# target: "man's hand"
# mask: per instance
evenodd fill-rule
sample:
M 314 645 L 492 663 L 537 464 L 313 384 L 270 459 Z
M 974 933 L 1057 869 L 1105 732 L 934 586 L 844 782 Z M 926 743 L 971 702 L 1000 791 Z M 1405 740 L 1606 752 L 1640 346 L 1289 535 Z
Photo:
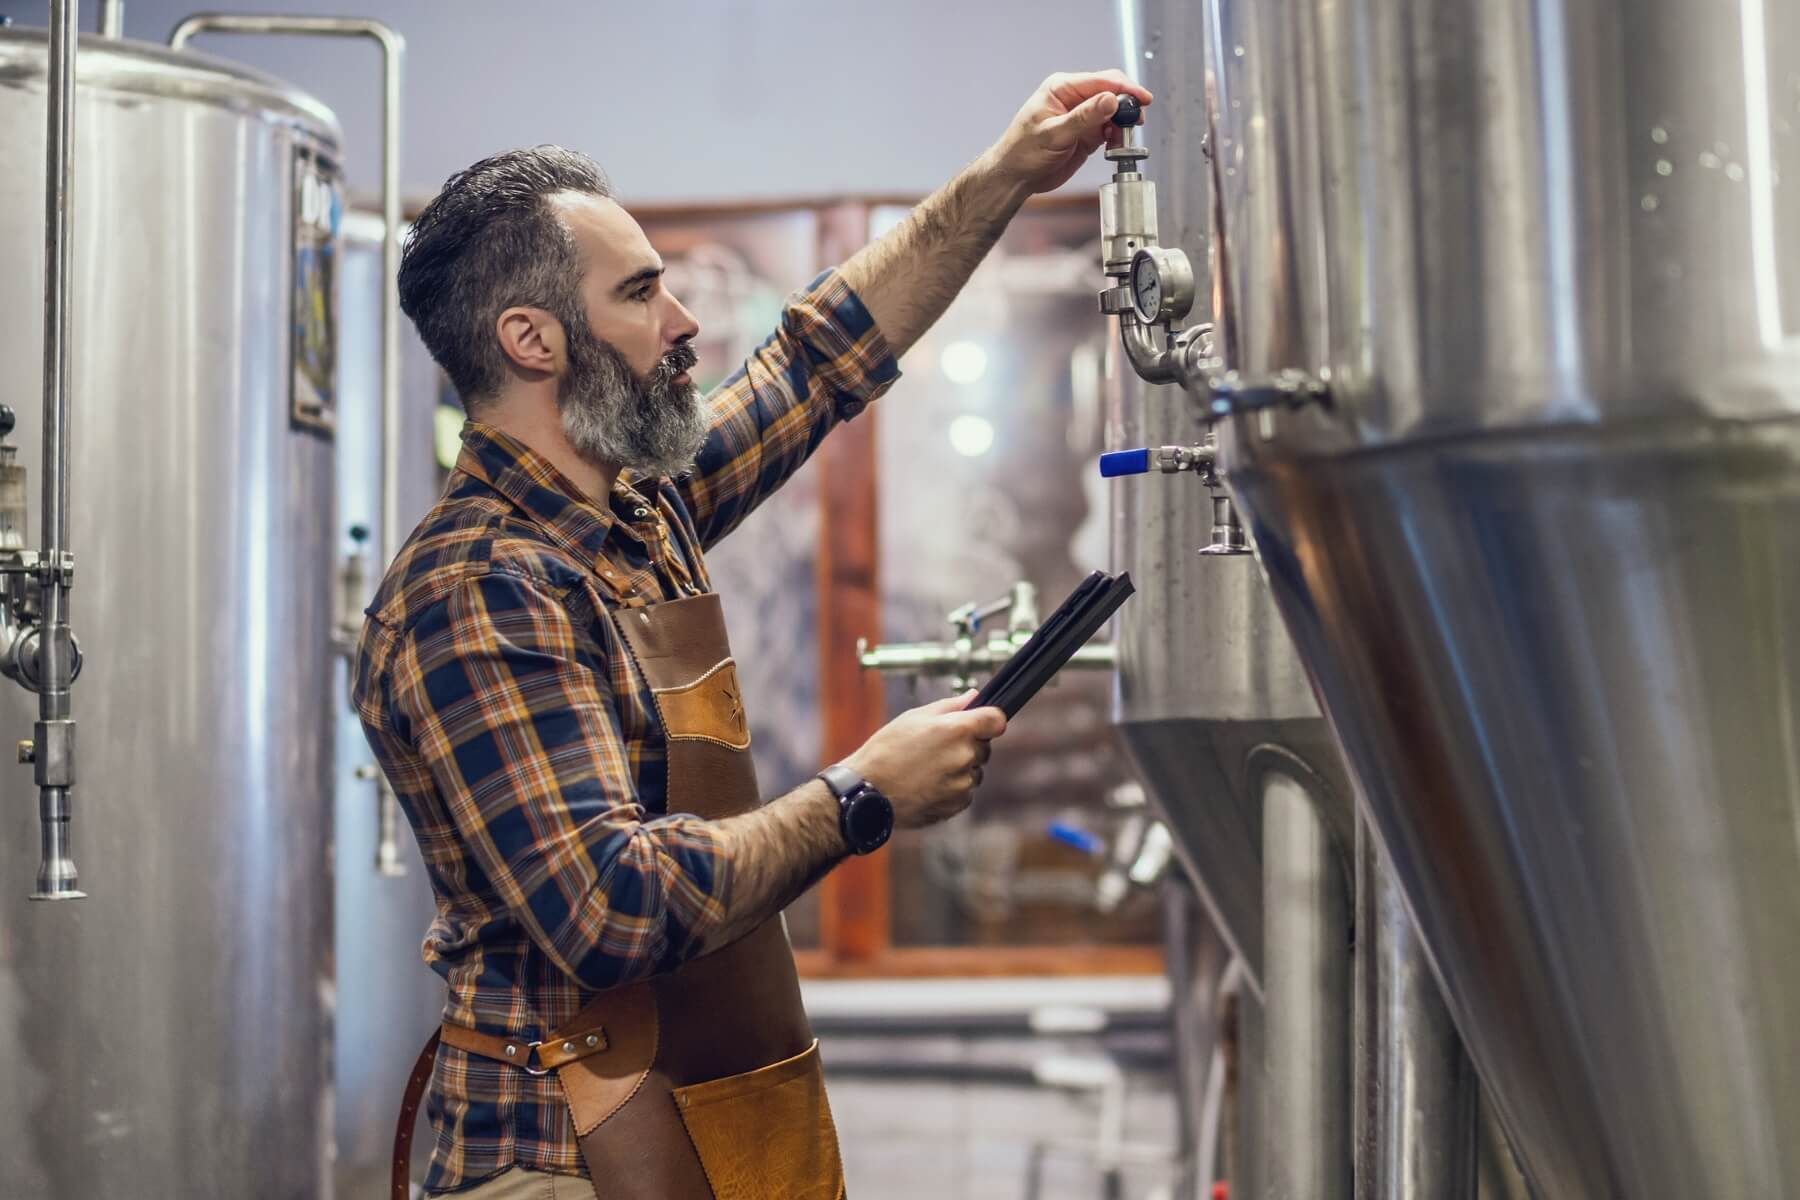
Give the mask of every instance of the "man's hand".
M 1097 73 L 1055 74 L 1045 80 L 1017 113 L 1007 130 L 987 154 L 994 171 L 1031 194 L 1050 191 L 1064 184 L 1101 145 L 1117 141 L 1122 131 L 1111 124 L 1119 93 L 1130 93 L 1146 106 L 1152 102 L 1151 92 L 1128 80 L 1120 70 L 1109 70 Z
M 1110 123 L 1119 92 L 1129 93 L 1148 105 L 1152 95 L 1116 70 L 1096 73 L 1052 75 L 1026 103 L 1001 138 L 947 185 L 917 206 L 904 222 L 843 264 L 843 277 L 864 303 L 897 358 L 936 321 L 1030 195 L 1062 186 L 1097 148 L 1119 133 Z
M 1006 731 L 1006 718 L 999 709 L 988 707 L 964 711 L 972 692 L 906 711 L 877 732 L 845 763 L 887 796 L 893 807 L 898 828 L 919 828 L 954 817 L 969 806 L 990 752 L 989 743 Z

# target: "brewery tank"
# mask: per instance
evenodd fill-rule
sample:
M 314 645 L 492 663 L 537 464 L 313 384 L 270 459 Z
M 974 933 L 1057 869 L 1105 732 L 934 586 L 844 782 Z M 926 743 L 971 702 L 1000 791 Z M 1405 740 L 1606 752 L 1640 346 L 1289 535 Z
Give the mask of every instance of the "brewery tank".
M 1139 592 L 1117 618 L 1118 669 L 1114 716 L 1122 742 L 1220 931 L 1245 963 L 1256 991 L 1261 992 L 1264 962 L 1261 770 L 1272 748 L 1293 755 L 1321 785 L 1316 798 L 1340 847 L 1354 844 L 1349 782 L 1297 654 L 1252 555 L 1201 555 L 1212 538 L 1212 512 L 1206 487 L 1193 474 L 1151 474 L 1123 479 L 1114 489 L 1111 541 L 1113 569 L 1130 571 Z M 1202 56 L 1202 20 L 1198 6 L 1145 0 L 1121 6 L 1122 35 L 1135 77 L 1157 95 L 1144 135 L 1153 166 L 1165 245 L 1183 248 L 1200 264 L 1207 259 L 1210 190 L 1203 144 L 1207 118 L 1204 93 L 1198 82 Z M 1145 384 L 1122 359 L 1114 341 L 1109 366 L 1108 444 L 1112 446 L 1195 445 L 1206 433 L 1199 414 L 1179 386 Z
M 333 525 L 332 369 L 339 131 L 327 109 L 275 80 L 203 56 L 84 36 L 78 62 L 73 249 L 71 538 L 77 574 L 72 621 L 86 661 L 73 693 L 82 728 L 74 839 L 86 900 L 44 906 L 28 903 L 37 858 L 31 773 L 12 767 L 0 787 L 0 1057 L 0 1165 L 9 1197 L 321 1195 L 328 1189 L 331 755 L 330 536 Z M 0 29 L 0 314 L 10 342 L 0 361 L 0 398 L 18 411 L 17 443 L 36 498 L 42 295 L 46 41 L 41 32 Z M 9 683 L 0 693 L 0 717 L 23 735 L 35 720 L 35 699 Z
M 1219 199 L 1214 262 L 1224 368 L 1203 390 L 1213 411 L 1229 410 L 1225 473 L 1469 1046 L 1538 1196 L 1790 1196 L 1800 1185 L 1800 810 L 1800 82 L 1800 7 L 1751 1 L 1599 0 L 1584 4 L 1398 0 L 1219 0 L 1211 5 L 1207 94 Z

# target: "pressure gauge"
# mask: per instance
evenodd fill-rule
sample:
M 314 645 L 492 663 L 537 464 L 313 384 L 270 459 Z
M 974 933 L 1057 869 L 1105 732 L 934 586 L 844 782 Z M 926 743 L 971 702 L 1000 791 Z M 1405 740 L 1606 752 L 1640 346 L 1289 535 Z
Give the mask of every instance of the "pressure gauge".
M 1180 249 L 1146 248 L 1138 251 L 1132 260 L 1128 282 L 1134 309 L 1139 319 L 1147 325 L 1186 317 L 1194 302 L 1194 277 L 1189 257 Z

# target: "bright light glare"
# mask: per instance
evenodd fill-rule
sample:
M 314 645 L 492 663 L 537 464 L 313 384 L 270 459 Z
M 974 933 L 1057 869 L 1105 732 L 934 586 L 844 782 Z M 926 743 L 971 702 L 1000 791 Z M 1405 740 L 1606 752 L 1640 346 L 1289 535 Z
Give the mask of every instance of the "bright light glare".
M 984 348 L 974 341 L 959 340 L 946 345 L 940 356 L 940 366 L 946 377 L 956 384 L 972 384 L 981 379 L 987 370 L 988 356 Z
M 948 426 L 948 436 L 953 448 L 960 454 L 970 457 L 978 457 L 987 453 L 994 444 L 996 433 L 993 424 L 985 418 L 974 415 L 964 414 L 953 419 Z

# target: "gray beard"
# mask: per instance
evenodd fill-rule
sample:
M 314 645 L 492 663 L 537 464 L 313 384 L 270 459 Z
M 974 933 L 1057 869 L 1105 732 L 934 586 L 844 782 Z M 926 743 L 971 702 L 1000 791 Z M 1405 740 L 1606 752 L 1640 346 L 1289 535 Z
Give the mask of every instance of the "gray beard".
M 693 366 L 696 357 L 685 343 L 666 354 L 646 376 L 639 377 L 616 349 L 594 335 L 584 319 L 563 321 L 568 353 L 568 371 L 561 383 L 558 404 L 564 433 L 574 449 L 590 462 L 629 469 L 643 477 L 675 476 L 690 468 L 705 441 L 709 425 L 709 408 L 692 383 L 678 384 L 674 378 Z

